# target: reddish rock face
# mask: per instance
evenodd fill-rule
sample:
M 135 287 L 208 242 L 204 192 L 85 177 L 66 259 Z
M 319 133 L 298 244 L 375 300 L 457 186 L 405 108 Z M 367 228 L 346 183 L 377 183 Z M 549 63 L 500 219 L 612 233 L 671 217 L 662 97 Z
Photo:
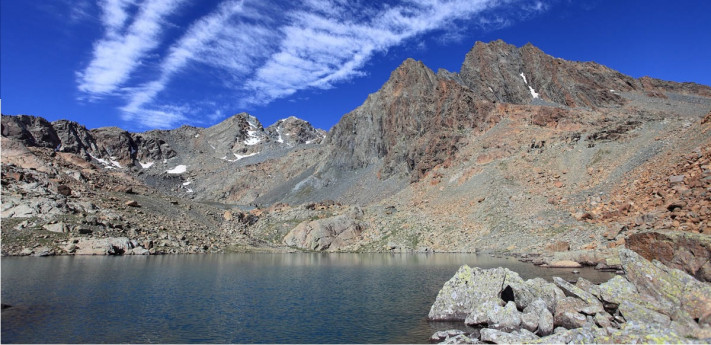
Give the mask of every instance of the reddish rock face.
M 382 160 L 381 179 L 400 174 L 410 177 L 411 182 L 418 181 L 436 166 L 448 162 L 468 143 L 463 134 L 473 130 L 485 131 L 507 115 L 497 106 L 530 105 L 529 122 L 534 125 L 557 128 L 563 120 L 576 117 L 576 111 L 582 107 L 591 108 L 619 107 L 627 102 L 620 94 L 626 92 L 663 92 L 668 83 L 648 78 L 640 81 L 593 62 L 581 62 L 567 61 L 549 56 L 530 44 L 520 48 L 498 41 L 487 43 L 477 42 L 466 56 L 459 74 L 441 70 L 436 74 L 421 62 L 409 59 L 396 69 L 379 91 L 370 95 L 363 105 L 345 115 L 329 134 L 327 142 L 333 145 L 334 149 L 328 160 L 331 166 L 349 169 L 366 167 Z M 614 140 L 639 125 L 636 121 L 591 134 L 593 140 Z M 692 94 L 711 93 L 711 88 L 695 84 L 676 84 L 669 90 Z
M 555 58 L 544 53 L 535 46 L 528 44 L 521 49 L 500 40 L 489 43 L 477 42 L 465 59 L 460 72 L 463 81 L 482 98 L 492 101 L 519 104 L 525 104 L 536 98 L 572 107 L 598 107 L 624 103 L 624 99 L 617 94 L 621 92 L 636 90 L 641 87 L 635 79 L 593 62 L 573 62 Z
M 700 234 L 694 234 L 678 232 L 644 232 L 630 235 L 626 240 L 626 245 L 629 249 L 633 250 L 648 260 L 657 260 L 668 266 L 683 270 L 702 281 L 711 281 L 711 265 L 708 260 L 711 255 L 711 238 Z
M 498 121 L 493 102 L 476 101 L 476 95 L 465 86 L 442 75 L 437 75 L 420 62 L 408 59 L 391 74 L 391 78 L 377 93 L 371 94 L 363 105 L 343 117 L 330 133 L 327 142 L 335 146 L 330 161 L 334 165 L 349 168 L 365 167 L 383 158 L 382 179 L 403 172 L 411 177 L 411 181 L 417 181 L 436 165 L 444 163 L 455 154 L 463 143 L 463 133 L 478 128 L 487 128 Z

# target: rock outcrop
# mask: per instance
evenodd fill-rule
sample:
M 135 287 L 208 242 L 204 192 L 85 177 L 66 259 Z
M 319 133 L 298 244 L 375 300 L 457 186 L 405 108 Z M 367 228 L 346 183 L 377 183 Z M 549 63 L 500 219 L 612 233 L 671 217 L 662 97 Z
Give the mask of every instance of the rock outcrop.
M 353 208 L 351 211 L 345 214 L 323 219 L 302 222 L 293 229 L 285 236 L 283 241 L 286 245 L 308 250 L 321 251 L 336 251 L 345 250 L 357 242 L 364 228 L 364 224 L 360 219 L 363 211 L 358 208 Z
M 540 279 L 535 279 L 524 281 L 517 273 L 504 268 L 484 270 L 477 267 L 472 268 L 464 264 L 458 271 L 444 286 L 440 291 L 428 315 L 428 319 L 434 321 L 464 321 L 470 324 L 498 324 L 496 317 L 489 308 L 513 313 L 509 306 L 501 308 L 509 302 L 513 302 L 516 308 L 523 310 L 531 304 L 540 299 L 549 310 L 554 310 L 558 299 L 564 296 L 560 289 Z M 520 316 L 517 324 L 520 324 Z M 516 319 L 515 315 L 510 317 Z

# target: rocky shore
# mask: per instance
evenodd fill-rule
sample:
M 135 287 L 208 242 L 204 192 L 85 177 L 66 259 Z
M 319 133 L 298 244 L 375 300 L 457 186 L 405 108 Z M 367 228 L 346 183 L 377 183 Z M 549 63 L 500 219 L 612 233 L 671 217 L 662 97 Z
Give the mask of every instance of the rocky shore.
M 432 342 L 449 344 L 476 343 L 709 343 L 711 339 L 711 286 L 678 269 L 668 267 L 656 260 L 649 261 L 632 250 L 621 248 L 617 251 L 621 270 L 625 272 L 598 286 L 580 277 L 575 284 L 556 277 L 553 283 L 537 278 L 524 281 L 517 273 L 504 268 L 487 269 L 471 268 L 465 265 L 443 286 L 429 312 L 428 319 L 432 321 L 462 322 L 462 329 L 437 332 L 430 337 Z

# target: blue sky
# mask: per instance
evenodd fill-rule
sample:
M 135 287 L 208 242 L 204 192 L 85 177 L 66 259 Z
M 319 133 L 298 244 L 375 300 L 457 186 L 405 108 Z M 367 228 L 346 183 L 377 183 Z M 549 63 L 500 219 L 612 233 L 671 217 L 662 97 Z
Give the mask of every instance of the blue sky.
M 0 6 L 0 93 L 3 114 L 31 114 L 52 120 L 71 119 L 92 128 L 115 125 L 133 131 L 177 127 L 183 124 L 206 127 L 244 110 L 258 117 L 265 126 L 293 114 L 327 130 L 379 88 L 393 70 L 408 56 L 420 60 L 435 71 L 440 67 L 457 72 L 466 54 L 476 41 L 504 40 L 519 47 L 529 41 L 551 55 L 570 60 L 595 61 L 634 77 L 648 76 L 675 81 L 691 81 L 711 86 L 711 1 L 515 0 L 414 0 L 376 1 L 319 0 L 285 1 L 244 0 L 3 0 Z

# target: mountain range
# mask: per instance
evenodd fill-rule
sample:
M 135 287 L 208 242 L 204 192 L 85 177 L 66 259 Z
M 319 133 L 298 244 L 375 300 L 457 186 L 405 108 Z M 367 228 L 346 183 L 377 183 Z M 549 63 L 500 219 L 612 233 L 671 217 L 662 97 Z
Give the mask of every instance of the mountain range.
M 133 133 L 114 127 L 91 129 L 67 120 L 51 122 L 36 116 L 2 116 L 3 254 L 37 253 L 37 245 L 54 254 L 79 253 L 89 244 L 126 252 L 136 250 L 157 253 L 314 250 L 323 251 L 461 251 L 498 250 L 523 253 L 608 249 L 625 244 L 633 234 L 661 231 L 708 236 L 710 229 L 711 88 L 704 85 L 631 77 L 594 62 L 565 61 L 548 55 L 529 43 L 521 48 L 497 40 L 489 43 L 477 42 L 465 57 L 459 72 L 432 69 L 410 58 L 392 72 L 387 82 L 327 132 L 293 116 L 265 127 L 253 116 L 241 112 L 210 128 L 184 127 Z M 126 239 L 120 244 L 100 242 L 118 238 Z

